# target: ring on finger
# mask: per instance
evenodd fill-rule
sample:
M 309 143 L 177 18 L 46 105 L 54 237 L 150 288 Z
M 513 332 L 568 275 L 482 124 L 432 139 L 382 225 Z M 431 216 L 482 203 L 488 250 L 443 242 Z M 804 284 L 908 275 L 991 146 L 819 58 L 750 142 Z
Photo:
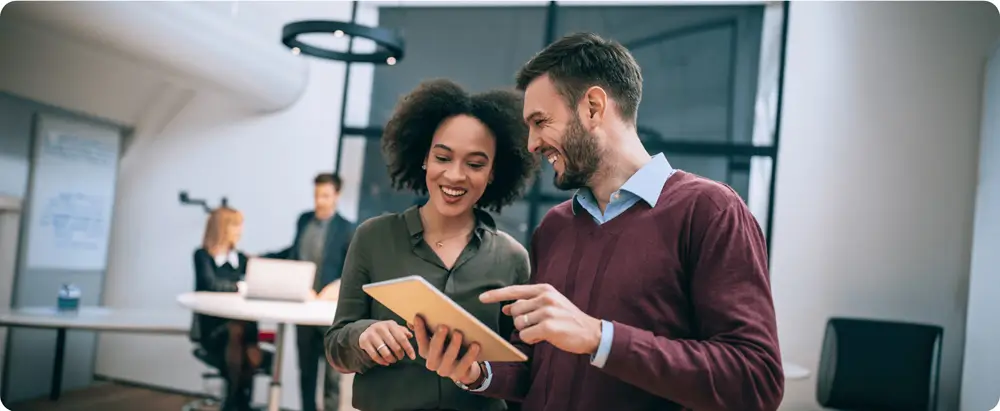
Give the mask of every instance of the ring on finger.
M 525 327 L 529 326 L 530 324 L 529 319 L 527 314 L 524 314 L 520 317 L 522 317 L 522 321 Z
M 383 348 L 387 348 L 387 344 L 384 343 L 382 344 L 376 348 L 376 352 L 381 352 L 379 351 Z

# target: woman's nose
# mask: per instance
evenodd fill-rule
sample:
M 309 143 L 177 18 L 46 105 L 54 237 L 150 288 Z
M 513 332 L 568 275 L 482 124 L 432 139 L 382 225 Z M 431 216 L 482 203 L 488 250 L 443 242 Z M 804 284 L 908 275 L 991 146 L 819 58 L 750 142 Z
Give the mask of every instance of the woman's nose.
M 458 182 L 463 180 L 465 176 L 460 163 L 456 162 L 448 166 L 445 171 L 444 176 L 447 180 L 454 182 Z

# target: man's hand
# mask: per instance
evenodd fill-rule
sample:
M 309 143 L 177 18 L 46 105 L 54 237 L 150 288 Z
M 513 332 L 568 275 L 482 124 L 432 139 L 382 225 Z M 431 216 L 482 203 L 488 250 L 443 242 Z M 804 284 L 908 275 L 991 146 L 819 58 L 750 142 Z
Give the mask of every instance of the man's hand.
M 321 300 L 330 301 L 336 301 L 339 299 L 340 287 L 340 280 L 337 280 L 325 286 L 317 296 L 316 298 Z
M 479 378 L 481 371 L 477 361 L 481 346 L 475 343 L 471 344 L 464 356 L 460 360 L 458 356 L 461 348 L 463 336 L 460 331 L 450 332 L 446 326 L 439 326 L 436 331 L 428 330 L 426 323 L 421 316 L 417 315 L 410 326 L 414 331 L 418 347 L 418 352 L 420 356 L 426 359 L 426 369 L 437 372 L 441 377 L 446 377 L 466 385 L 472 384 Z M 446 345 L 446 339 L 450 340 Z
M 415 360 L 415 353 L 408 339 L 413 337 L 410 331 L 391 320 L 384 320 L 372 324 L 362 332 L 359 338 L 359 347 L 366 352 L 373 361 L 383 366 L 387 366 L 403 359 L 405 356 Z
M 513 317 L 513 323 L 519 331 L 520 339 L 529 344 L 545 341 L 564 351 L 577 354 L 592 354 L 596 352 L 601 338 L 601 321 L 582 312 L 568 299 L 548 284 L 534 284 L 510 286 L 480 294 L 480 300 L 484 303 L 495 303 L 514 300 L 518 301 L 503 307 L 503 313 Z

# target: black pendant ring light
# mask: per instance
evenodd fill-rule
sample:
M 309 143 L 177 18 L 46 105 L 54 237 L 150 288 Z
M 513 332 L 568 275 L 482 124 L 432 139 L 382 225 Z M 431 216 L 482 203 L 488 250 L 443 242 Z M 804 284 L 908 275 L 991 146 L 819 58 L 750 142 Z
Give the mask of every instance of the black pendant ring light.
M 387 64 L 392 65 L 401 60 L 404 54 L 404 41 L 394 31 L 382 28 L 365 26 L 353 23 L 323 20 L 307 20 L 285 24 L 282 33 L 282 42 L 289 48 L 298 49 L 300 53 L 315 57 L 351 63 L 364 63 Z M 312 33 L 335 34 L 339 36 L 348 36 L 368 39 L 376 42 L 377 48 L 375 52 L 363 54 L 349 52 L 340 52 L 309 45 L 297 39 L 299 35 Z

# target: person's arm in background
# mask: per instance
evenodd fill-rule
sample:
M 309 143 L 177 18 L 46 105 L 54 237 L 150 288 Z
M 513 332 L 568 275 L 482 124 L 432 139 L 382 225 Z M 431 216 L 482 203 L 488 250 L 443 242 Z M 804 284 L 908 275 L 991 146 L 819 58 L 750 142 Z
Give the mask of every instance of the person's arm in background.
M 194 265 L 196 277 L 196 291 L 227 292 L 235 292 L 238 290 L 237 281 L 233 281 L 216 277 L 216 267 L 214 259 L 208 252 L 203 249 L 197 249 L 194 254 Z
M 530 386 L 530 369 L 533 351 L 533 347 L 521 341 L 513 323 L 513 318 L 501 312 L 499 325 L 501 336 L 505 335 L 510 336 L 511 343 L 528 357 L 528 362 L 496 363 L 484 362 L 484 368 L 487 372 L 480 387 L 469 387 L 469 391 L 478 393 L 485 396 L 518 402 L 522 402 L 526 395 Z M 531 276 L 535 269 L 534 247 L 536 231 L 531 243 L 532 250 L 530 254 L 521 247 L 519 260 L 515 267 L 517 274 L 517 284 L 526 284 L 532 281 Z
M 279 251 L 262 253 L 261 252 L 260 257 L 264 258 L 277 259 L 284 259 L 286 260 L 291 259 L 292 252 L 294 247 L 294 244 L 285 249 Z
M 377 321 L 372 319 L 370 310 L 371 298 L 362 290 L 362 286 L 370 282 L 371 261 L 365 242 L 373 240 L 366 235 L 367 222 L 360 225 L 348 247 L 342 272 L 340 294 L 333 326 L 327 330 L 324 340 L 327 361 L 342 373 L 361 373 L 377 365 L 360 346 L 359 341 L 362 332 Z

